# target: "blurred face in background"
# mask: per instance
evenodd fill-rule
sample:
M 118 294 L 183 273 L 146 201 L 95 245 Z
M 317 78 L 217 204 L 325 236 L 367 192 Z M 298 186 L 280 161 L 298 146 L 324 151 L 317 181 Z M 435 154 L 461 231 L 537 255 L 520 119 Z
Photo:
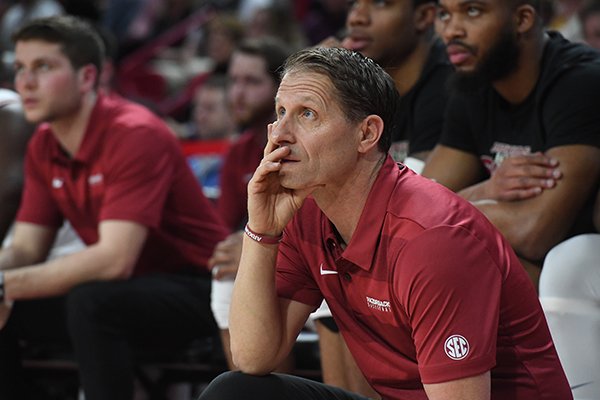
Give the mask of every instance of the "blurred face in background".
M 582 24 L 582 29 L 585 41 L 592 47 L 600 50 L 600 11 L 591 14 L 586 17 Z
M 228 103 L 226 89 L 217 87 L 207 86 L 203 86 L 195 93 L 194 104 L 193 118 L 196 125 L 196 132 L 202 139 L 207 140 L 224 139 L 230 136 L 234 130 L 234 123 Z
M 277 91 L 277 85 L 267 70 L 267 65 L 265 60 L 259 56 L 234 52 L 230 64 L 228 73 L 230 84 L 228 95 L 231 107 L 231 112 L 238 126 L 245 127 L 272 119 L 274 114 L 274 98 Z

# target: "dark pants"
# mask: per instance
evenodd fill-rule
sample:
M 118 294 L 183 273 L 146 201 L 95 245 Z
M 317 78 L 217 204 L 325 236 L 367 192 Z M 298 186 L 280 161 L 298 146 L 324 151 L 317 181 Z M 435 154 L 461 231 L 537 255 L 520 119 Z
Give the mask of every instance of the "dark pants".
M 217 331 L 210 307 L 210 278 L 174 275 L 155 275 L 120 281 L 86 283 L 75 288 L 63 298 L 16 302 L 7 325 L 0 333 L 0 400 L 28 399 L 20 363 L 18 340 L 24 340 L 29 343 L 71 343 L 79 368 L 80 378 L 85 392 L 86 400 L 131 400 L 133 396 L 134 366 L 134 350 L 139 347 L 158 346 L 162 348 L 182 348 L 191 341 L 200 337 L 212 337 Z
M 203 391 L 198 400 L 325 400 L 367 400 L 366 397 L 315 381 L 284 374 L 272 374 L 264 376 L 254 376 L 236 372 L 226 372 L 213 380 L 207 388 Z

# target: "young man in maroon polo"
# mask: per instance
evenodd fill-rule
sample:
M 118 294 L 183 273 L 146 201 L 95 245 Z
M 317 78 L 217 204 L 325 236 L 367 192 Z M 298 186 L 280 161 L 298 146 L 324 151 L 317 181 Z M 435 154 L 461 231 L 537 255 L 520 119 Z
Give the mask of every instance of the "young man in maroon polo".
M 133 399 L 134 348 L 145 343 L 171 348 L 184 345 L 194 338 L 214 335 L 216 328 L 209 305 L 210 285 L 207 263 L 215 245 L 227 232 L 189 170 L 176 140 L 163 122 L 142 106 L 98 93 L 98 74 L 102 65 L 103 49 L 100 39 L 89 25 L 73 17 L 54 17 L 30 22 L 15 34 L 15 86 L 21 96 L 26 119 L 39 125 L 28 146 L 24 190 L 11 245 L 0 252 L 0 399 L 28 399 L 18 355 L 18 339 L 64 340 L 68 337 L 72 342 L 86 399 Z M 78 252 L 50 261 L 45 260 L 56 231 L 64 219 L 68 219 L 88 247 Z
M 269 128 L 269 138 L 263 158 L 248 186 L 248 224 L 232 299 L 230 325 L 232 357 L 242 372 L 230 372 L 216 379 L 201 395 L 200 400 L 265 399 L 361 399 L 365 397 L 317 382 L 290 376 L 269 374 L 291 348 L 307 317 L 325 298 L 356 362 L 373 388 L 385 399 L 410 400 L 488 400 L 571 399 L 569 387 L 555 350 L 534 287 L 507 241 L 477 209 L 445 188 L 394 162 L 388 154 L 398 96 L 391 78 L 370 59 L 344 49 L 305 49 L 287 60 L 276 99 L 277 120 Z

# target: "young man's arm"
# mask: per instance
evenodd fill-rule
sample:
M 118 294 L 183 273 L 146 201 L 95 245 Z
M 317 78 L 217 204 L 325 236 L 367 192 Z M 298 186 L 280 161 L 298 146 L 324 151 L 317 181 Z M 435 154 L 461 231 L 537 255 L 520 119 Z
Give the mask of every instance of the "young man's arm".
M 20 223 L 16 227 L 13 242 L 8 252 L 16 257 L 21 257 L 19 264 L 24 266 L 4 271 L 5 299 L 12 300 L 31 299 L 62 295 L 78 284 L 95 280 L 102 280 L 125 279 L 130 276 L 147 236 L 147 228 L 141 224 L 125 221 L 109 220 L 101 223 L 99 229 L 100 237 L 98 242 L 78 252 L 59 258 L 41 263 L 41 257 L 45 248 L 46 255 L 50 244 L 38 241 L 39 245 L 31 245 L 31 232 L 38 230 L 38 236 L 45 235 L 37 227 Z

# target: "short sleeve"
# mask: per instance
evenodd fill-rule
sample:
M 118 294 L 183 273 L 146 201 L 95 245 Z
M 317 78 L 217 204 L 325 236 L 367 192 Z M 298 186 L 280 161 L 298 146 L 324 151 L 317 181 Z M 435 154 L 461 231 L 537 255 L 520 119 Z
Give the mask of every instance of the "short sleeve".
M 591 145 L 600 148 L 600 114 L 597 109 L 600 102 L 600 64 L 588 64 L 572 68 L 562 75 L 543 97 L 543 110 L 544 128 L 546 132 L 546 149 L 562 145 L 579 144 Z
M 35 137 L 29 143 L 25 161 L 25 178 L 19 210 L 17 214 L 16 220 L 22 222 L 26 222 L 55 228 L 59 228 L 63 221 L 63 217 L 51 193 L 42 171 L 42 167 L 38 163 L 34 154 L 39 138 Z M 55 185 L 54 180 L 50 184 Z
M 438 383 L 477 375 L 489 370 L 495 365 L 501 286 L 501 273 L 482 242 L 462 227 L 440 227 L 426 231 L 408 243 L 399 257 L 394 276 L 394 287 L 407 314 L 416 350 L 418 366 L 423 383 Z
M 321 292 L 308 268 L 308 263 L 302 255 L 299 244 L 302 240 L 298 240 L 293 227 L 288 226 L 285 231 L 283 239 L 279 246 L 279 251 L 277 261 L 277 272 L 276 276 L 277 290 L 279 297 L 291 299 L 305 304 L 313 306 L 315 310 L 319 307 L 323 299 Z

